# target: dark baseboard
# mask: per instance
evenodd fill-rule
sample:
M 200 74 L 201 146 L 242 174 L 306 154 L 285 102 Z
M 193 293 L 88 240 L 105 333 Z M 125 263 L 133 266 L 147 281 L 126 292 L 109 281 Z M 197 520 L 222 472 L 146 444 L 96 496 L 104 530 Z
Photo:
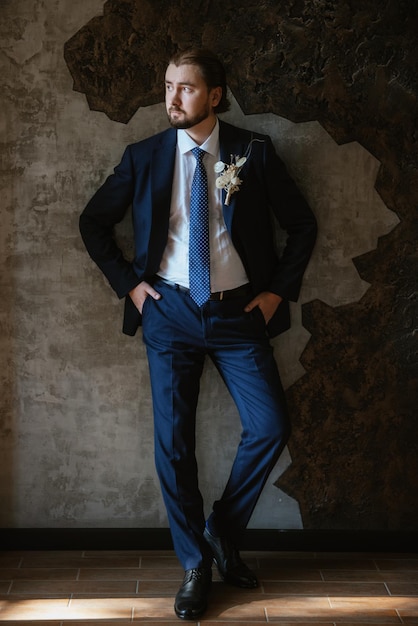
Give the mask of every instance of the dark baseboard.
M 275 530 L 251 529 L 244 532 L 240 545 L 242 550 L 271 551 L 348 552 L 418 553 L 418 531 L 381 531 L 319 530 Z M 17 529 L 3 528 L 0 532 L 0 550 L 8 551 L 13 550 L 173 550 L 169 529 L 125 529 L 121 528 L 109 529 L 41 529 L 21 528 Z

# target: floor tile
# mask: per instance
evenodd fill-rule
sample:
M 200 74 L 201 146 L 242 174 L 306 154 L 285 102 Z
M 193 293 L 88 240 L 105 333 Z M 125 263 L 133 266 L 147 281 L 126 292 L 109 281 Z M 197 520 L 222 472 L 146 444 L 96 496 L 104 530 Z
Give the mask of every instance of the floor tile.
M 6 568 L 4 569 L 0 569 L 0 580 L 40 580 L 45 581 L 49 580 L 54 581 L 59 580 L 66 581 L 77 580 L 79 569 L 68 569 L 46 568 L 18 568 L 14 569 Z
M 298 568 L 266 568 L 262 567 L 256 571 L 260 580 L 265 581 L 320 581 L 324 579 L 319 569 L 307 569 L 302 567 Z
M 154 581 L 174 580 L 180 583 L 183 577 L 183 570 L 180 568 L 115 568 L 101 568 L 81 569 L 79 572 L 79 580 L 119 580 Z
M 55 620 L 49 621 L 38 620 L 35 622 L 32 620 L 25 621 L 27 620 L 0 620 L 1 626 L 62 626 L 61 620 Z M 80 623 L 77 625 L 80 626 Z M 102 624 L 99 626 L 103 626 Z M 64 625 L 67 626 L 67 624 Z
M 331 595 L 346 596 L 375 596 L 388 595 L 386 585 L 377 583 L 347 582 L 279 582 L 263 582 L 264 591 L 269 594 L 292 595 L 306 595 L 327 596 Z
M 115 620 L 119 619 L 124 620 L 131 619 L 133 612 L 133 604 L 134 600 L 130 597 L 122 598 L 113 597 L 109 598 L 93 597 L 87 598 L 76 598 L 71 601 L 68 608 L 62 616 L 62 619 L 66 621 L 71 620 L 93 620 L 97 621 L 104 620 Z
M 271 597 L 265 601 L 265 610 L 268 621 L 280 621 L 293 620 L 303 621 L 308 620 L 333 621 L 333 616 L 328 599 L 326 598 L 305 596 L 307 597 Z
M 417 600 L 413 598 L 387 597 L 379 597 L 377 596 L 372 598 L 358 597 L 353 597 L 347 598 L 342 598 L 330 597 L 330 602 L 332 607 L 341 617 L 344 616 L 346 621 L 358 619 L 368 620 L 375 619 L 398 622 L 400 611 L 410 610 L 415 602 L 418 611 Z
M 164 568 L 175 569 L 180 571 L 184 571 L 183 570 L 176 556 L 158 556 L 148 555 L 142 557 L 140 563 L 141 568 L 148 569 L 160 569 Z
M 140 557 L 136 556 L 110 556 L 101 558 L 97 556 L 88 557 L 78 556 L 59 556 L 48 553 L 38 555 L 34 555 L 27 553 L 22 560 L 22 567 L 27 568 L 56 568 L 58 563 L 60 568 L 85 568 L 103 568 L 122 567 L 127 568 L 131 567 L 135 568 L 139 567 L 139 563 Z
M 260 568 L 293 569 L 301 569 L 299 568 L 322 570 L 336 570 L 346 569 L 369 570 L 376 570 L 377 568 L 373 559 L 350 558 L 346 556 L 345 558 L 329 557 L 305 558 L 294 559 L 288 556 L 285 558 L 263 558 L 259 560 Z
M 344 581 L 348 582 L 352 581 L 365 582 L 414 582 L 418 583 L 418 571 L 399 570 L 371 571 L 354 570 L 335 570 L 321 571 L 322 578 L 326 581 Z
M 9 555 L 6 553 L 4 554 L 0 554 L 0 569 L 7 568 L 19 568 L 22 560 L 20 556 L 15 556 Z
M 387 559 L 379 559 L 375 560 L 377 568 L 381 571 L 392 570 L 398 570 L 400 569 L 406 571 L 418 571 L 418 558 L 403 558 L 391 559 L 385 558 Z
M 149 620 L 164 620 L 173 621 L 173 617 L 175 620 L 174 607 L 174 597 L 162 597 L 154 598 L 150 597 L 148 598 L 143 598 L 137 599 L 133 605 L 133 620 L 143 622 Z M 193 624 L 193 621 L 187 623 Z M 180 623 L 177 620 L 177 625 Z
M 10 592 L 11 595 L 18 594 L 32 594 L 44 596 L 48 595 L 73 594 L 104 594 L 108 595 L 131 594 L 135 594 L 137 587 L 136 581 L 40 581 L 17 581 L 13 583 Z
M 418 596 L 418 582 L 401 583 L 389 582 L 388 581 L 387 586 L 390 594 L 394 596 Z
M 23 620 L 32 620 L 32 622 L 42 620 L 61 620 L 68 607 L 69 598 L 48 598 L 36 599 L 25 596 L 9 596 L 6 600 L 3 595 L 0 599 L 0 621 L 7 620 Z

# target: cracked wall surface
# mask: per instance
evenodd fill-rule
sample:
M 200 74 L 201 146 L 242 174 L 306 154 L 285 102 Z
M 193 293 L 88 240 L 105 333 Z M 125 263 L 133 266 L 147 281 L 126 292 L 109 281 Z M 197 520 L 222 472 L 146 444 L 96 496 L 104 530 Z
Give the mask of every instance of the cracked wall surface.
M 53 3 L 4 0 L 1 6 L 2 146 L 0 254 L 2 263 L 0 311 L 1 334 L 0 525 L 62 527 L 166 526 L 166 521 L 153 465 L 151 401 L 145 353 L 140 340 L 120 335 L 121 307 L 83 250 L 78 233 L 78 214 L 94 191 L 119 160 L 125 145 L 166 128 L 161 84 L 168 54 L 177 46 L 204 43 L 222 54 L 228 69 L 233 106 L 225 119 L 269 134 L 314 208 L 321 230 L 299 303 L 293 310 L 294 328 L 273 343 L 285 384 L 294 424 L 290 446 L 274 471 L 252 520 L 253 527 L 306 528 L 415 529 L 418 519 L 416 493 L 418 470 L 416 410 L 417 390 L 417 136 L 416 10 L 411 2 L 342 2 L 286 0 L 282 2 L 176 2 L 135 0 L 57 0 Z M 204 375 L 198 429 L 202 489 L 208 503 L 219 494 L 240 431 L 237 413 L 214 369 L 208 366 Z M 129 238 L 129 222 L 120 228 L 119 236 Z M 220 443 L 215 454 L 208 454 L 214 440 Z

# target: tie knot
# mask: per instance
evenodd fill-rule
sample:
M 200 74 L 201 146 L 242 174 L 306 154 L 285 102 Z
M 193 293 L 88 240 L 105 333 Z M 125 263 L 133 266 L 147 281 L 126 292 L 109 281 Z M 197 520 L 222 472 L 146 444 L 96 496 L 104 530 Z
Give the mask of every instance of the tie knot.
M 196 159 L 199 163 L 202 163 L 203 158 L 206 153 L 205 151 L 198 147 L 196 147 L 191 150 Z

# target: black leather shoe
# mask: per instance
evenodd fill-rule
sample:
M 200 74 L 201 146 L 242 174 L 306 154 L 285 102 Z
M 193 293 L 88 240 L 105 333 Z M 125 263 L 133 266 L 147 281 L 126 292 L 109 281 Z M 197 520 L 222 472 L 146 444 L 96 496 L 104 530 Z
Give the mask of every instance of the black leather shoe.
M 183 582 L 176 596 L 174 607 L 176 615 L 181 619 L 188 620 L 192 620 L 198 618 L 206 611 L 207 605 L 207 596 L 211 585 L 212 575 L 211 569 L 201 568 L 186 570 Z
M 256 588 L 259 584 L 256 576 L 241 559 L 238 551 L 229 539 L 214 536 L 205 528 L 204 533 L 204 537 L 210 546 L 212 550 L 214 562 L 216 563 L 221 578 L 226 582 L 242 588 Z

